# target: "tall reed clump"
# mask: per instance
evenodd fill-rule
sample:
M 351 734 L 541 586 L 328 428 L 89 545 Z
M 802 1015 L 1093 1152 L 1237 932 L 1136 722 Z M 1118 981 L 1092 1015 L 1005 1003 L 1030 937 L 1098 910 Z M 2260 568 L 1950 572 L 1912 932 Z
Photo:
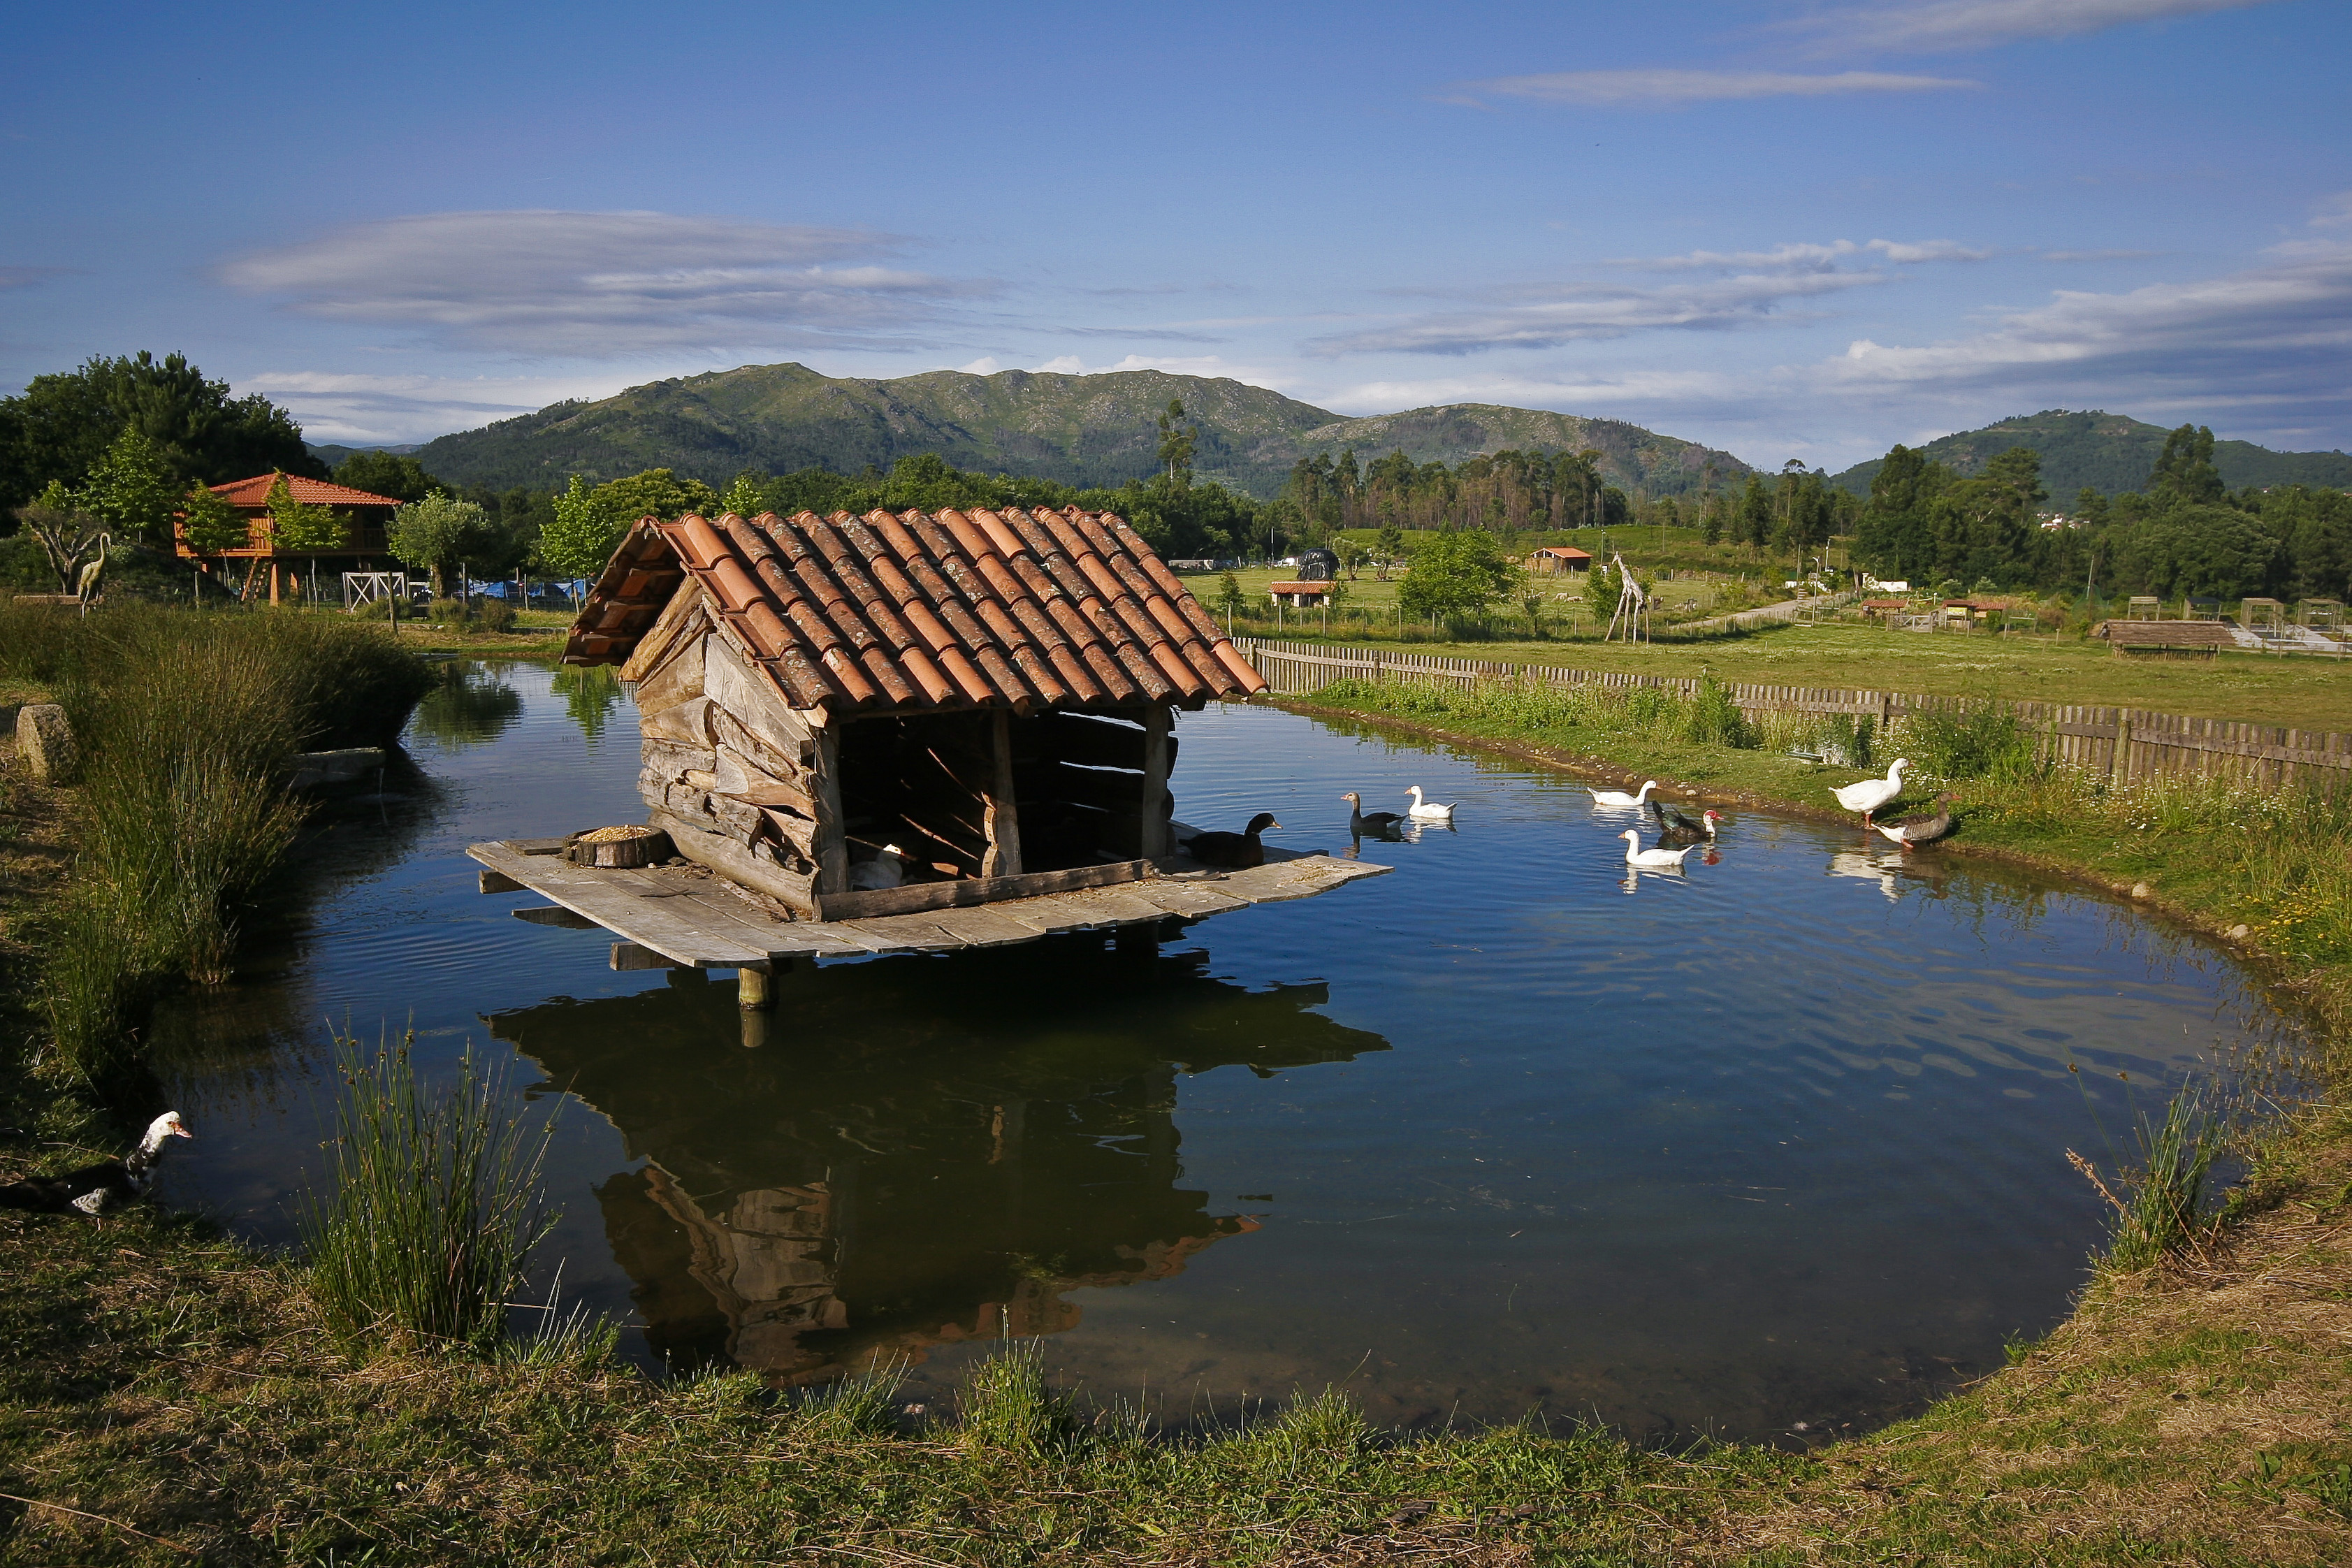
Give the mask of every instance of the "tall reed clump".
M 2005 703 L 1988 697 L 1982 700 L 1934 707 L 1912 715 L 1906 723 L 1904 743 L 1911 760 L 1926 772 L 1948 780 L 1971 780 L 1990 777 L 2015 779 L 2030 776 L 2037 770 L 2034 737 Z
M 960 1438 L 969 1453 L 1007 1455 L 1024 1460 L 1037 1460 L 1074 1441 L 1080 1431 L 1070 1399 L 1047 1386 L 1041 1348 L 1033 1342 L 1011 1343 L 973 1365 L 965 1374 L 960 1396 Z
M 431 678 L 424 666 L 373 628 L 265 612 L 212 614 L 136 606 L 81 620 L 44 609 L 0 617 L 0 670 L 52 684 L 67 710 L 83 761 L 79 795 L 88 821 L 73 877 L 52 923 L 43 988 L 59 1065 L 101 1088 L 136 1058 L 130 1035 L 149 993 L 171 978 L 224 979 L 235 938 L 234 905 L 257 886 L 291 845 L 302 815 L 281 789 L 289 759 L 301 747 L 395 735 Z
M 1308 700 L 1329 705 L 1412 719 L 1462 723 L 1511 734 L 1555 738 L 1566 742 L 1631 738 L 1662 742 L 1696 740 L 1745 748 L 1759 744 L 1759 733 L 1732 701 L 1728 689 L 1709 679 L 1692 697 L 1663 685 L 1618 688 L 1518 680 L 1482 682 L 1471 687 L 1343 679 L 1320 689 Z
M 553 1122 L 531 1133 L 507 1111 L 504 1076 L 483 1068 L 469 1051 L 459 1061 L 456 1080 L 436 1089 L 419 1080 L 408 1039 L 364 1056 L 356 1040 L 337 1040 L 338 1095 L 333 1139 L 325 1145 L 332 1187 L 306 1196 L 299 1216 L 310 1267 L 310 1287 L 331 1335 L 348 1350 L 436 1348 L 488 1356 L 506 1339 L 509 1296 L 522 1280 L 527 1258 L 554 1224 L 541 1199 L 541 1175 Z
M 2078 1154 L 2068 1155 L 2114 1209 L 2112 1239 L 2106 1261 L 2115 1269 L 2131 1273 L 2194 1249 L 2204 1227 L 2203 1203 L 2211 1169 L 2225 1147 L 2226 1132 L 2201 1089 L 2191 1084 L 2169 1100 L 2160 1124 L 2141 1116 L 2137 1131 L 2143 1166 L 2127 1183 L 2129 1198 L 2119 1197 Z

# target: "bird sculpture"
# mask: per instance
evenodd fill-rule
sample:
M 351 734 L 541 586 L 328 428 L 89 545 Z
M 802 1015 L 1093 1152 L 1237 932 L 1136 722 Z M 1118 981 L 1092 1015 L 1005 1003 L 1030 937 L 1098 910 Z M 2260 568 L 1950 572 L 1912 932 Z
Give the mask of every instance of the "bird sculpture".
M 1657 787 L 1657 781 L 1652 780 L 1645 783 L 1638 793 L 1630 794 L 1621 791 L 1593 790 L 1586 786 L 1596 806 L 1610 807 L 1638 807 L 1646 804 L 1648 793 Z
M 77 581 L 77 597 L 80 612 L 86 616 L 89 605 L 97 595 L 111 545 L 110 534 L 101 531 L 98 536 L 96 552 L 92 559 L 81 566 Z
M 1947 793 L 1937 797 L 1935 811 L 1906 816 L 1893 824 L 1874 824 L 1875 831 L 1906 850 L 1931 843 L 1948 835 L 1952 826 L 1951 803 L 1955 797 Z
M 1399 814 L 1388 812 L 1362 813 L 1360 794 L 1350 792 L 1339 797 L 1351 805 L 1349 829 L 1352 837 L 1392 837 L 1406 819 Z
M 1624 860 L 1628 865 L 1642 868 L 1679 868 L 1694 846 L 1687 846 L 1678 848 L 1642 848 L 1638 831 L 1630 829 L 1619 836 L 1629 843 Z
M 1719 816 L 1711 809 L 1704 811 L 1700 818 L 1695 819 L 1677 808 L 1654 800 L 1648 802 L 1648 810 L 1660 833 L 1662 839 L 1690 840 L 1702 838 L 1711 841 L 1716 837 Z
M 0 1187 L 0 1205 L 58 1213 L 78 1212 L 94 1217 L 145 1194 L 163 1152 L 171 1139 L 192 1137 L 176 1111 L 167 1111 L 152 1121 L 138 1148 L 121 1160 L 105 1162 L 56 1176 L 35 1176 Z
M 854 890 L 881 890 L 900 887 L 905 879 L 904 850 L 894 844 L 884 846 L 875 858 L 858 863 L 850 868 L 850 885 Z
M 1262 812 L 1254 816 L 1241 833 L 1213 831 L 1198 833 L 1180 844 L 1191 857 L 1201 865 L 1245 869 L 1265 864 L 1265 848 L 1260 836 L 1266 830 L 1282 826 L 1272 814 Z
M 1890 804 L 1901 795 L 1901 773 L 1910 765 L 1906 759 L 1896 759 L 1884 779 L 1871 778 L 1841 787 L 1832 787 L 1831 793 L 1843 807 L 1863 814 L 1865 827 L 1874 826 L 1873 816 L 1875 811 Z
M 1414 785 L 1409 791 L 1414 802 L 1406 814 L 1410 820 L 1428 822 L 1451 823 L 1455 808 L 1454 805 L 1424 801 L 1422 786 Z

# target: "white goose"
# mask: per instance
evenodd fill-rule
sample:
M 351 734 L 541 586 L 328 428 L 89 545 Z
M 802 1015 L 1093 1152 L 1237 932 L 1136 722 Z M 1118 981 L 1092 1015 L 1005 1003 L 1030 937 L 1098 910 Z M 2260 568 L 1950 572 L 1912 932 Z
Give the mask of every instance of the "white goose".
M 1421 785 L 1410 786 L 1409 792 L 1413 798 L 1413 805 L 1408 809 L 1407 817 L 1414 821 L 1452 822 L 1455 805 L 1424 801 Z
M 1637 794 L 1630 794 L 1621 791 L 1602 791 L 1587 788 L 1596 806 L 1613 807 L 1638 807 L 1645 804 L 1649 792 L 1657 787 L 1657 781 L 1652 780 L 1645 783 Z
M 1842 787 L 1832 787 L 1831 793 L 1843 807 L 1864 815 L 1865 827 L 1873 826 L 1872 815 L 1895 799 L 1902 792 L 1901 773 L 1910 765 L 1906 759 L 1896 759 L 1885 779 L 1867 779 Z
M 1641 847 L 1639 834 L 1633 829 L 1618 836 L 1629 842 L 1625 860 L 1629 866 L 1644 868 L 1679 868 L 1685 858 L 1696 845 L 1674 849 Z

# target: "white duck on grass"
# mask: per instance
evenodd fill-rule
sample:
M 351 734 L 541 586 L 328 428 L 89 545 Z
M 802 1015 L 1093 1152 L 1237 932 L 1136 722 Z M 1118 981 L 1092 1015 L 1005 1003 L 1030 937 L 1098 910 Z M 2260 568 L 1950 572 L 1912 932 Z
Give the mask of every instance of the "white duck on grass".
M 1842 806 L 1863 815 L 1865 827 L 1873 826 L 1873 814 L 1898 798 L 1902 792 L 1901 773 L 1910 765 L 1906 759 L 1896 759 L 1884 779 L 1871 778 L 1841 787 L 1832 787 L 1831 792 Z
M 1630 866 L 1648 869 L 1681 868 L 1685 858 L 1696 846 L 1687 846 L 1678 848 L 1642 848 L 1638 831 L 1630 829 L 1619 836 L 1629 843 L 1624 860 Z
M 1652 780 L 1645 783 L 1638 793 L 1630 794 L 1621 791 L 1601 791 L 1586 786 L 1596 806 L 1610 807 L 1639 807 L 1645 805 L 1649 792 L 1658 787 L 1657 781 Z
M 1408 789 L 1414 802 L 1406 814 L 1409 819 L 1416 821 L 1451 823 L 1455 808 L 1453 805 L 1424 801 L 1422 786 L 1414 785 Z

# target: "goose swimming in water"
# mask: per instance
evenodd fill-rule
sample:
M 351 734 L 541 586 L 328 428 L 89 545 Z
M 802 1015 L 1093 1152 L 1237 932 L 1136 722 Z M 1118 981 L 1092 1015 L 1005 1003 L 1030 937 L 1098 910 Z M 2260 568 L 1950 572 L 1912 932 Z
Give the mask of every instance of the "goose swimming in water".
M 1679 848 L 1642 848 L 1638 831 L 1630 829 L 1619 836 L 1629 843 L 1624 861 L 1630 866 L 1644 868 L 1681 868 L 1685 858 L 1695 846 L 1688 846 Z
M 1362 813 L 1360 794 L 1350 792 L 1339 797 L 1351 805 L 1349 826 L 1351 837 L 1392 837 L 1406 819 L 1399 814 L 1387 812 Z
M 1272 814 L 1262 812 L 1253 816 L 1242 833 L 1217 831 L 1199 833 L 1179 844 L 1191 857 L 1201 865 L 1247 869 L 1265 864 L 1265 849 L 1260 837 L 1265 831 L 1282 826 Z
M 0 1205 L 49 1212 L 77 1212 L 94 1216 L 144 1195 L 164 1148 L 173 1137 L 192 1138 L 177 1111 L 166 1111 L 151 1122 L 139 1147 L 121 1160 L 105 1162 L 57 1176 L 35 1176 L 0 1188 Z
M 1455 808 L 1452 804 L 1441 804 L 1424 801 L 1422 787 L 1415 784 L 1409 789 L 1414 802 L 1406 814 L 1411 820 L 1451 823 Z
M 1652 780 L 1645 783 L 1638 793 L 1630 794 L 1621 791 L 1602 791 L 1587 788 L 1596 806 L 1613 807 L 1638 807 L 1646 804 L 1649 792 L 1658 787 L 1657 781 Z
M 1712 809 L 1704 811 L 1700 819 L 1695 819 L 1677 808 L 1653 800 L 1648 803 L 1648 810 L 1660 833 L 1662 841 L 1670 838 L 1678 840 L 1703 838 L 1711 842 L 1717 836 L 1717 825 L 1720 818 Z

